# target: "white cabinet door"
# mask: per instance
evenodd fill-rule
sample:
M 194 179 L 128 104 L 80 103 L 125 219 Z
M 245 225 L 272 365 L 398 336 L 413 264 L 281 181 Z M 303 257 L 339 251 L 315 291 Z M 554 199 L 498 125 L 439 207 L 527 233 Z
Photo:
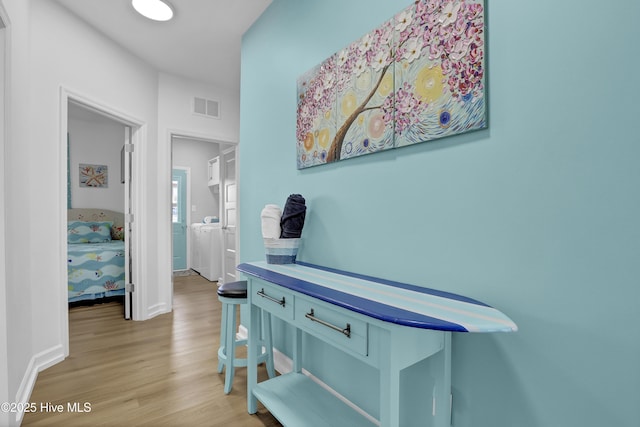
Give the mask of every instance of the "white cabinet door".
M 209 160 L 208 163 L 208 186 L 214 186 L 220 184 L 220 161 L 218 156 L 214 158 Z

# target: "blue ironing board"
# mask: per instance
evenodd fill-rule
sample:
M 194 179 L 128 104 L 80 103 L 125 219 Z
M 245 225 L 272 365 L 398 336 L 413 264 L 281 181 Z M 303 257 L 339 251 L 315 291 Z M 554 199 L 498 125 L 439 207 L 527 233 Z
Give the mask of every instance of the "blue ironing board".
M 488 305 L 473 299 L 455 294 L 422 287 L 329 268 L 299 261 L 294 264 L 270 264 L 261 261 L 240 264 L 237 268 L 241 272 L 373 318 L 405 326 L 455 332 L 506 332 L 517 331 L 517 325 L 504 314 Z

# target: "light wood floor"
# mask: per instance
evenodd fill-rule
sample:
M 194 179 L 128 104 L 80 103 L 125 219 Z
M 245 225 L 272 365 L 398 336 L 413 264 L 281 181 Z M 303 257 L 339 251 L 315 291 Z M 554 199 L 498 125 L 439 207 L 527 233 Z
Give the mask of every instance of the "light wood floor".
M 217 350 L 219 346 L 220 304 L 217 299 L 215 284 L 197 276 L 174 277 L 174 311 L 143 322 L 123 320 L 121 304 L 112 303 L 90 307 L 79 307 L 70 309 L 70 356 L 62 362 L 42 372 L 38 376 L 30 401 L 35 403 L 39 411 L 25 414 L 22 426 L 222 426 L 226 427 L 281 426 L 261 405 L 256 415 L 249 415 L 246 410 L 246 368 L 237 368 L 233 388 L 229 395 L 223 394 L 224 374 L 217 374 Z M 40 411 L 41 404 L 64 405 L 63 413 L 49 413 Z M 68 412 L 68 405 L 78 402 L 81 409 L 86 401 L 90 406 L 90 412 Z M 266 378 L 265 366 L 259 366 L 260 379 Z

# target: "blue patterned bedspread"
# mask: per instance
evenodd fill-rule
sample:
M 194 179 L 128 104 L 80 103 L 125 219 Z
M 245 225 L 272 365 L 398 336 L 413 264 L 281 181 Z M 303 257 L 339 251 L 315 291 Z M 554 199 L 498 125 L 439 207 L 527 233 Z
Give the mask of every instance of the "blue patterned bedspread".
M 125 279 L 125 272 L 124 241 L 114 240 L 110 242 L 96 243 L 68 244 L 68 302 L 87 300 L 93 300 L 111 296 L 124 295 Z

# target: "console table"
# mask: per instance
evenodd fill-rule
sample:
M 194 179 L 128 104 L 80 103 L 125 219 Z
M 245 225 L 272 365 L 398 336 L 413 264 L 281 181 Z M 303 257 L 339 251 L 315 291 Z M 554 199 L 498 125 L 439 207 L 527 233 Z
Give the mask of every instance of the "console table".
M 433 390 L 432 407 L 433 425 L 439 427 L 450 426 L 451 372 L 451 332 L 509 332 L 518 330 L 516 324 L 501 312 L 481 302 L 459 295 L 310 264 L 298 261 L 294 264 L 275 265 L 264 262 L 241 263 L 237 268 L 247 277 L 249 313 L 248 362 L 248 413 L 256 413 L 258 400 L 285 426 L 369 426 L 376 425 L 302 373 L 302 332 L 313 335 L 325 343 L 333 346 L 378 369 L 380 385 L 380 426 L 385 427 L 399 427 L 401 423 L 400 402 L 400 372 L 411 365 L 442 352 L 443 357 L 438 358 L 440 371 Z M 258 329 L 260 309 L 295 326 L 292 372 L 257 383 L 257 348 L 254 331 Z

